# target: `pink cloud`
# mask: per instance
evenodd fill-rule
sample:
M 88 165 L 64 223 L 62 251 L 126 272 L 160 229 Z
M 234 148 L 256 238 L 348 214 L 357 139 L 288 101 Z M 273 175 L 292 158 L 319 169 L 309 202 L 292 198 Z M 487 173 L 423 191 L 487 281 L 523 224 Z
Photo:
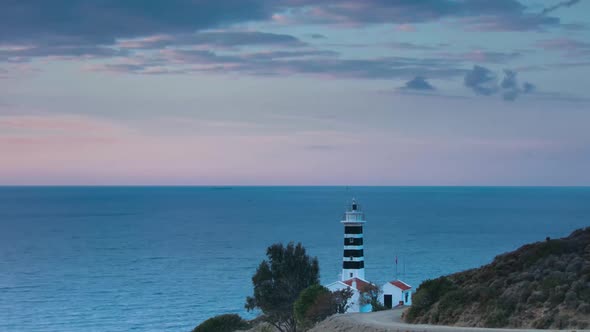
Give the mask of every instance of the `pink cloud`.
M 536 41 L 535 46 L 541 48 L 545 50 L 549 50 L 565 52 L 571 55 L 590 55 L 590 42 L 576 40 L 569 38 L 564 37 L 558 38 Z
M 415 32 L 416 30 L 415 26 L 408 24 L 399 24 L 401 25 L 397 25 L 395 28 L 396 31 L 407 32 Z
M 51 116 L 31 115 L 24 116 L 13 115 L 7 116 L 0 116 L 0 128 L 4 130 L 21 130 L 40 132 L 47 132 L 67 134 L 78 133 L 97 133 L 110 134 L 120 132 L 122 127 L 109 122 L 82 116 L 66 115 L 55 115 Z

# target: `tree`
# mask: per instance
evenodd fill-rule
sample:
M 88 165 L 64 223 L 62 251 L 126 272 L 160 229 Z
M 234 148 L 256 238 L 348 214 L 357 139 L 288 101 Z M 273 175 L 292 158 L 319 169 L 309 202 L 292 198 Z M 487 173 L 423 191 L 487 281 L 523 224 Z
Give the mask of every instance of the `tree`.
M 335 309 L 335 313 L 345 313 L 350 306 L 349 300 L 351 299 L 354 293 L 349 287 L 344 289 L 332 292 L 332 296 L 331 301 Z
M 317 258 L 312 258 L 307 255 L 304 247 L 299 242 L 296 246 L 291 242 L 286 247 L 281 244 L 274 244 L 267 248 L 267 260 L 262 261 L 252 279 L 255 294 L 251 297 L 247 297 L 245 306 L 247 310 L 261 309 L 263 315 L 262 319 L 272 325 L 282 332 L 296 332 L 297 324 L 294 315 L 294 303 L 302 291 L 311 285 L 319 283 L 319 266 Z
M 232 332 L 236 330 L 247 329 L 251 327 L 249 323 L 236 314 L 225 314 L 210 318 L 194 328 L 192 332 Z
M 344 289 L 332 292 L 328 289 L 320 285 L 312 285 L 301 292 L 301 293 L 294 305 L 294 313 L 299 328 L 306 329 L 312 327 L 315 323 L 319 322 L 332 315 L 338 313 L 344 313 L 349 308 L 348 300 L 353 296 L 353 291 L 349 288 Z
M 331 293 L 327 288 L 318 284 L 314 284 L 302 291 L 300 295 L 294 304 L 294 315 L 299 327 L 308 328 L 316 322 L 323 319 L 326 313 L 326 317 L 330 315 L 331 309 L 330 303 Z
M 382 292 L 380 288 L 376 285 L 372 283 L 369 283 L 363 287 L 360 291 L 360 296 L 359 301 L 360 305 L 371 304 L 372 311 L 377 311 L 384 310 L 385 306 L 380 303 L 379 298 Z

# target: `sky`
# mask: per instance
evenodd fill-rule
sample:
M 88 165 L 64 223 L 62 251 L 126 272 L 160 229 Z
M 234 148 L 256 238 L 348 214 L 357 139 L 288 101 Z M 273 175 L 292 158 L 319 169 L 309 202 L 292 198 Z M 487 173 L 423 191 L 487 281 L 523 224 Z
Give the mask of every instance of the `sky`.
M 590 186 L 590 0 L 547 1 L 503 0 L 139 0 L 5 0 L 0 2 L 0 185 L 411 185 Z

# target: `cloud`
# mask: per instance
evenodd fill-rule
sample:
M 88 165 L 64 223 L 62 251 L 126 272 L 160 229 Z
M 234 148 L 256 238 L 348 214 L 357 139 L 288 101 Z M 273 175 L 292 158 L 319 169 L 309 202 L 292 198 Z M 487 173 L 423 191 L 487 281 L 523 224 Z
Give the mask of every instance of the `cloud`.
M 524 82 L 523 85 L 523 92 L 526 93 L 531 93 L 535 91 L 536 90 L 536 86 L 533 84 L 529 82 Z
M 462 76 L 465 71 L 459 62 L 435 58 L 393 57 L 386 57 L 362 59 L 345 59 L 338 57 L 337 53 L 327 50 L 315 50 L 311 49 L 267 51 L 263 52 L 220 53 L 209 50 L 179 49 L 167 49 L 159 52 L 152 57 L 138 57 L 126 59 L 118 63 L 112 63 L 90 66 L 88 70 L 136 74 L 155 74 L 168 73 L 187 74 L 201 72 L 208 72 L 225 74 L 232 73 L 255 75 L 311 75 L 334 78 L 390 79 L 397 78 L 407 79 L 417 76 L 436 78 L 448 78 Z
M 0 14 L 0 43 L 37 43 L 41 41 L 54 44 L 100 44 L 105 45 L 114 43 L 117 38 L 129 38 L 160 34 L 190 33 L 199 30 L 253 20 L 262 20 L 270 18 L 273 10 L 268 1 L 248 0 L 235 1 L 231 0 L 199 1 L 188 0 L 142 1 L 132 0 L 128 1 L 110 0 L 97 1 L 91 0 L 30 0 L 3 2 Z
M 412 25 L 408 24 L 399 24 L 401 25 L 397 25 L 395 28 L 396 31 L 407 32 L 416 32 L 416 28 Z
M 511 70 L 506 69 L 504 72 L 505 75 L 500 85 L 502 89 L 514 89 L 518 87 L 518 85 L 516 77 L 517 73 Z
M 323 152 L 321 151 L 332 151 L 338 149 L 339 147 L 335 145 L 317 144 L 313 144 L 304 146 L 305 151 L 306 150 Z
M 324 39 L 328 38 L 324 35 L 316 33 L 312 34 L 309 36 L 313 39 Z
M 401 88 L 405 90 L 427 91 L 431 91 L 435 90 L 435 87 L 430 84 L 424 77 L 416 76 L 418 77 L 415 77 L 411 80 L 406 82 L 404 87 Z
M 512 61 L 521 57 L 523 55 L 519 52 L 502 52 L 482 50 L 475 50 L 461 53 L 441 52 L 435 53 L 437 55 L 445 58 L 461 60 L 472 62 L 483 63 L 506 63 Z
M 494 72 L 487 68 L 475 65 L 472 70 L 465 75 L 464 82 L 465 86 L 473 90 L 476 94 L 488 96 L 493 95 L 499 92 L 505 101 L 514 101 L 522 94 L 526 94 L 534 92 L 537 87 L 533 84 L 527 81 L 520 86 L 517 79 L 517 72 L 512 70 L 506 69 L 503 72 L 504 76 L 498 85 L 498 77 Z
M 291 5 L 290 21 L 319 24 L 334 24 L 350 26 L 372 24 L 397 24 L 401 26 L 411 26 L 411 24 L 431 22 L 443 19 L 458 19 L 460 24 L 479 30 L 496 31 L 514 31 L 541 30 L 562 25 L 559 18 L 530 13 L 527 7 L 515 0 L 496 0 L 492 1 L 480 0 L 428 0 L 424 1 L 406 0 L 393 1 L 381 0 L 367 0 L 363 1 L 349 0 L 328 0 L 320 2 L 311 0 L 287 0 L 286 3 Z
M 389 44 L 391 46 L 395 49 L 406 50 L 435 50 L 442 46 L 439 43 L 438 47 L 436 46 L 425 45 L 421 45 L 409 42 L 394 42 Z
M 566 1 L 563 1 L 556 4 L 552 6 L 545 8 L 541 13 L 541 15 L 545 15 L 558 9 L 564 7 L 569 7 L 574 5 L 580 2 L 580 0 L 570 0 Z
M 115 134 L 127 129 L 119 125 L 114 124 L 109 121 L 83 116 L 63 114 L 49 116 L 45 115 L 0 115 L 0 128 L 2 133 L 9 133 L 12 131 L 21 133 L 25 131 L 32 133 L 47 135 L 84 135 L 88 134 L 92 135 L 96 134 L 107 135 Z
M 494 94 L 498 91 L 497 80 L 497 75 L 490 70 L 486 68 L 481 66 L 475 65 L 471 71 L 467 72 L 464 78 L 464 85 L 469 88 L 473 90 L 476 94 L 488 96 Z
M 581 41 L 565 37 L 557 38 L 541 40 L 538 41 L 533 45 L 544 50 L 547 50 L 561 52 L 568 56 L 574 56 L 586 58 L 590 55 L 590 42 Z
M 503 99 L 507 101 L 514 101 L 522 93 L 526 94 L 531 93 L 535 91 L 536 87 L 535 85 L 529 82 L 524 82 L 521 88 L 519 84 L 517 78 L 517 74 L 515 71 L 506 69 L 504 72 L 504 77 L 500 85 L 502 92 Z
M 108 47 L 88 45 L 82 45 L 78 46 L 70 45 L 44 45 L 42 46 L 35 46 L 15 48 L 11 49 L 7 48 L 0 48 L 0 61 L 3 60 L 9 62 L 26 62 L 37 57 L 56 57 L 76 59 L 82 58 L 87 59 L 92 58 L 96 59 L 101 58 L 108 58 L 126 56 L 131 54 L 125 50 L 121 50 Z
M 158 35 L 134 39 L 120 40 L 116 45 L 116 47 L 134 49 L 159 49 L 171 46 L 204 46 L 208 48 L 223 47 L 228 48 L 232 47 L 262 45 L 301 46 L 305 46 L 305 43 L 290 35 L 282 34 L 269 33 L 257 31 L 207 31 L 190 34 L 168 35 Z
M 517 15 L 512 14 L 504 15 L 497 15 L 477 17 L 471 16 L 466 17 L 460 20 L 460 24 L 465 25 L 473 30 L 478 31 L 542 31 L 548 28 L 554 28 L 562 26 L 560 19 L 556 17 L 542 16 L 522 13 Z
M 271 22 L 277 17 L 285 17 L 286 24 L 310 23 L 355 25 L 372 24 L 396 24 L 403 27 L 416 23 L 434 22 L 443 19 L 457 19 L 466 25 L 488 30 L 537 30 L 561 25 L 559 18 L 529 13 L 526 6 L 515 0 L 426 0 L 422 1 L 408 0 L 391 1 L 387 0 L 326 0 L 322 1 L 308 0 L 170 0 L 165 1 L 113 0 L 30 0 L 26 1 L 4 1 L 0 13 L 0 44 L 41 45 L 64 45 L 77 46 L 86 45 L 105 46 L 112 45 L 119 39 L 130 39 L 158 35 L 184 35 L 211 29 L 224 29 L 236 24 L 252 22 Z M 566 6 L 573 1 L 566 1 L 559 6 Z

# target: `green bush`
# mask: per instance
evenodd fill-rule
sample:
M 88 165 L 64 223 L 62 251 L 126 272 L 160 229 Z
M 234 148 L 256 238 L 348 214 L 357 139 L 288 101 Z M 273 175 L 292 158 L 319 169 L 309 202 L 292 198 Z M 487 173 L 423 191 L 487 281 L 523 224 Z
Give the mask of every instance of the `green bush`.
M 456 285 L 447 278 L 445 277 L 440 277 L 440 278 L 424 281 L 418 288 L 412 299 L 412 305 L 408 311 L 406 317 L 409 322 L 413 322 L 418 317 L 430 309 L 430 307 L 440 299 L 443 295 L 452 290 L 456 289 Z
M 297 321 L 298 330 L 305 330 L 311 327 L 316 323 L 321 321 L 330 316 L 337 313 L 345 313 L 348 307 L 348 300 L 352 297 L 353 293 L 349 288 L 332 292 L 320 285 L 315 284 L 302 291 L 299 297 L 294 304 L 294 315 Z
M 508 323 L 509 314 L 505 311 L 501 309 L 496 309 L 490 313 L 487 317 L 484 323 L 485 327 L 489 328 L 493 328 L 502 327 L 506 326 Z
M 318 284 L 314 284 L 303 290 L 294 304 L 294 315 L 297 322 L 300 326 L 305 327 L 309 326 L 316 321 L 315 317 L 309 317 L 308 313 L 321 296 L 329 295 L 330 291 L 325 287 Z M 318 317 L 318 319 L 323 319 L 323 317 Z M 320 301 L 321 303 L 326 302 L 324 301 Z M 327 310 L 331 309 L 329 307 L 328 306 Z M 329 306 L 329 302 L 326 304 Z
M 539 260 L 543 258 L 547 257 L 551 255 L 560 255 L 569 251 L 569 247 L 565 241 L 561 240 L 551 240 L 536 246 L 530 246 L 530 250 L 526 252 L 523 256 L 525 266 L 529 266 L 535 263 Z
M 225 314 L 217 316 L 208 319 L 193 329 L 192 332 L 231 332 L 242 329 L 247 329 L 251 328 L 250 324 L 246 321 L 236 314 Z

